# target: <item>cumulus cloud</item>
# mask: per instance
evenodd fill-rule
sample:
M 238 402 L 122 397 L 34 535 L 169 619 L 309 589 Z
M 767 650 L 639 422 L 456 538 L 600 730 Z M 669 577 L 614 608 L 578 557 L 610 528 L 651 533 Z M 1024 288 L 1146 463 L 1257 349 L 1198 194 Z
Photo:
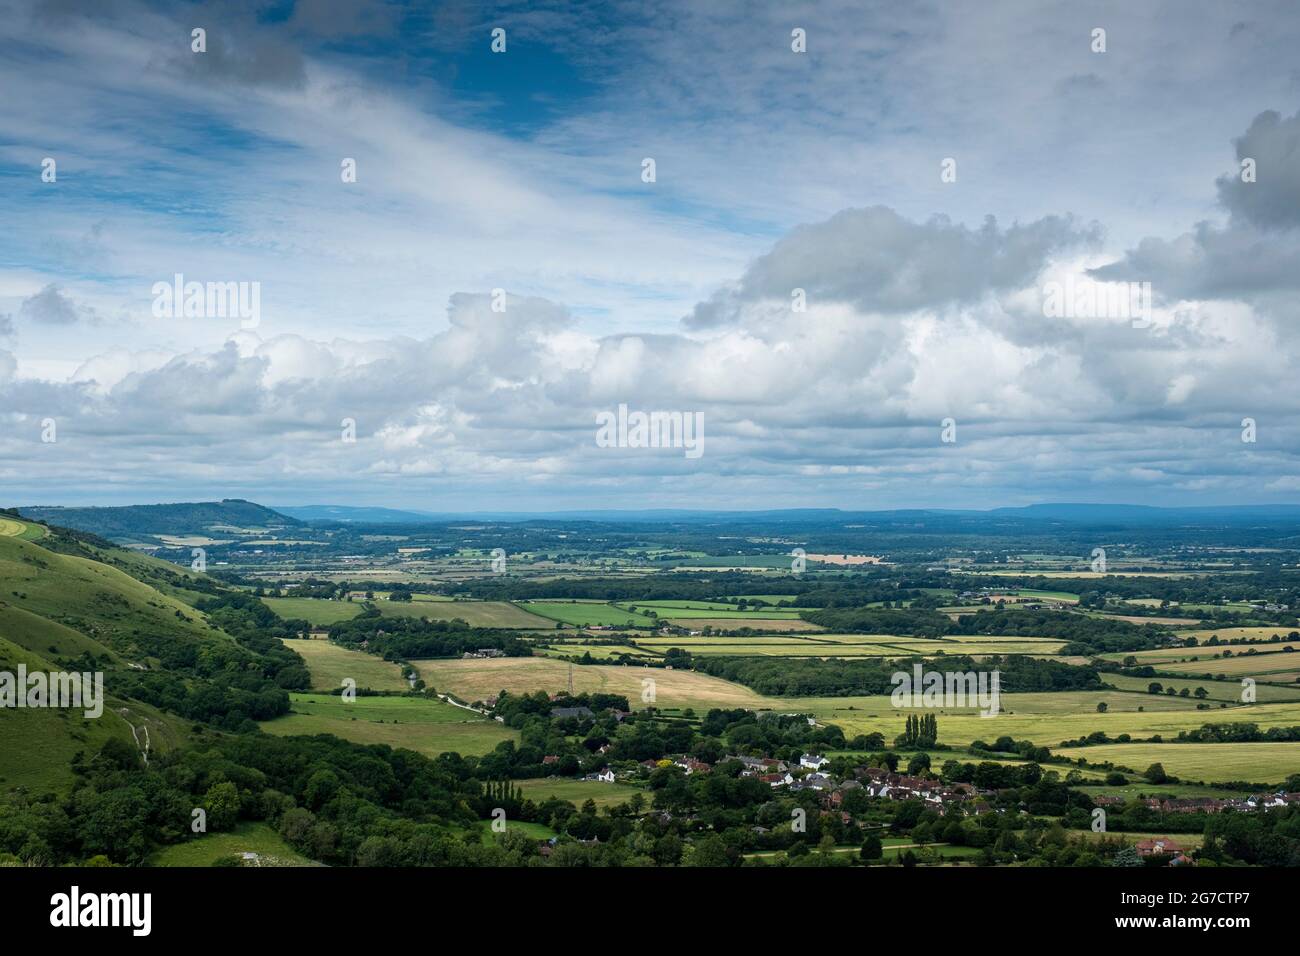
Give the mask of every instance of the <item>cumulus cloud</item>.
M 37 293 L 23 300 L 17 314 L 20 321 L 26 321 L 44 325 L 65 326 L 73 325 L 84 319 L 94 319 L 94 310 L 78 305 L 55 284 L 48 284 Z
M 1082 229 L 1067 218 L 1047 217 L 1028 224 L 1001 229 L 990 216 L 979 229 L 970 229 L 939 215 L 923 223 L 908 221 L 890 208 L 878 206 L 841 211 L 825 222 L 796 228 L 751 266 L 734 289 L 726 290 L 696 308 L 686 321 L 689 328 L 707 328 L 735 320 L 742 305 L 765 299 L 790 301 L 793 289 L 801 289 L 814 300 L 849 304 L 864 312 L 896 313 L 973 302 L 986 295 L 1020 287 L 1038 273 L 1054 253 L 1098 241 L 1098 228 Z
M 1119 260 L 1091 271 L 1095 278 L 1106 281 L 1151 281 L 1154 293 L 1167 301 L 1194 299 L 1237 299 L 1295 319 L 1296 313 L 1287 301 L 1300 284 L 1300 113 L 1285 120 L 1275 110 L 1258 114 L 1245 134 L 1235 140 L 1237 160 L 1255 160 L 1255 181 L 1243 181 L 1240 169 L 1217 179 L 1218 200 L 1229 216 L 1225 225 L 1202 220 L 1189 231 L 1173 238 L 1150 236 L 1142 239 Z
M 86 363 L 65 385 L 0 378 L 0 398 L 26 422 L 60 410 L 92 464 L 125 479 L 165 452 L 175 479 L 200 484 L 236 468 L 244 480 L 304 487 L 362 481 L 368 491 L 407 494 L 427 481 L 467 496 L 510 495 L 505 489 L 524 485 L 553 494 L 658 495 L 717 505 L 722 486 L 770 496 L 790 482 L 804 489 L 892 495 L 947 495 L 954 486 L 984 488 L 992 495 L 1048 489 L 1174 484 L 1188 491 L 1262 486 L 1255 472 L 1243 469 L 1238 431 L 1242 409 L 1277 424 L 1289 401 L 1271 385 L 1300 373 L 1269 322 L 1239 303 L 1205 302 L 1193 313 L 1161 313 L 1151 331 L 1095 315 L 1049 321 L 1024 304 L 1038 299 L 1045 276 L 1081 268 L 1053 252 L 1087 243 L 1089 235 L 1060 221 L 968 231 L 940 221 L 910 223 L 889 209 L 810 226 L 776 245 L 730 291 L 728 322 L 671 334 L 586 335 L 566 308 L 541 298 L 458 293 L 448 304 L 446 329 L 426 338 L 333 339 L 240 332 L 219 349 L 178 354 L 110 352 Z M 596 448 L 595 415 L 622 403 L 633 408 L 704 413 L 708 452 L 697 462 L 645 450 Z M 913 278 L 882 291 L 863 272 L 882 277 L 883 240 L 864 227 L 872 222 L 910 243 L 896 263 L 938 283 Z M 809 311 L 796 317 L 770 299 L 806 268 L 812 275 Z M 1275 477 L 1282 462 L 1272 444 L 1251 466 Z M 961 438 L 955 448 L 939 442 L 940 421 L 955 417 Z M 357 422 L 356 444 L 339 440 L 344 419 Z M 1265 434 L 1278 441 L 1295 429 L 1286 421 Z M 956 277 L 939 278 L 944 261 L 955 264 Z
M 1285 119 L 1277 112 L 1270 110 L 1257 115 L 1247 131 L 1234 141 L 1238 162 L 1254 161 L 1253 181 L 1244 181 L 1240 167 L 1235 173 L 1222 176 L 1216 181 L 1220 201 L 1234 217 L 1265 229 L 1300 227 L 1300 113 Z

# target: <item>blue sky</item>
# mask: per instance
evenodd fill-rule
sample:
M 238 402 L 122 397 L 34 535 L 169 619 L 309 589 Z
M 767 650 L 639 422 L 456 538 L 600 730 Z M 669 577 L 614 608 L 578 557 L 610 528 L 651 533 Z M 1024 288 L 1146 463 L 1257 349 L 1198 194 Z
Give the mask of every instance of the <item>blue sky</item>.
M 93 503 L 239 496 L 282 504 L 324 502 L 448 510 L 597 507 L 981 507 L 1054 500 L 1206 504 L 1300 500 L 1294 391 L 1300 258 L 1300 15 L 1287 3 L 739 3 L 158 3 L 0 0 L 0 83 L 8 92 L 0 124 L 0 477 L 8 503 Z M 597 446 L 595 416 L 619 406 L 703 416 L 706 451 Z M 258 318 L 155 315 L 153 287 L 179 273 L 196 282 L 258 284 Z M 1149 283 L 1151 315 L 1046 314 L 1050 288 Z M 195 27 L 206 30 L 206 51 L 190 49 Z M 806 53 L 792 50 L 792 30 L 806 31 Z M 356 160 L 356 182 L 339 176 L 344 159 Z M 506 52 L 490 49 L 496 28 L 506 30 Z

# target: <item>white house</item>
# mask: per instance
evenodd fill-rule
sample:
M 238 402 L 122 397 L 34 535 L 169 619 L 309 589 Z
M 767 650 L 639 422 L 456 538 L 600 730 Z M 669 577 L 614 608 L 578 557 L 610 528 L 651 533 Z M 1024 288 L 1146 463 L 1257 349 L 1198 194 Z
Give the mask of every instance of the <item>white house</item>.
M 831 762 L 823 756 L 818 754 L 802 754 L 800 760 L 800 767 L 813 770 L 818 770 Z

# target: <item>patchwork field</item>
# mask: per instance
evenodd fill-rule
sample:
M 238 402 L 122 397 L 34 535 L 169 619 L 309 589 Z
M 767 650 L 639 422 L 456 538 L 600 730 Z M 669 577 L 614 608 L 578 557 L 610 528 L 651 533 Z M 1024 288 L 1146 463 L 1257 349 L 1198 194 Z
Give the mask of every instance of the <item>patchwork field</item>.
M 406 691 L 409 687 L 408 682 L 402 678 L 399 666 L 374 655 L 341 647 L 324 640 L 289 639 L 282 643 L 301 655 L 306 662 L 312 678 L 312 689 L 329 691 L 342 687 L 344 679 L 351 678 L 359 689 Z
M 406 697 L 358 697 L 349 704 L 341 696 L 293 693 L 291 697 L 293 712 L 286 716 L 260 723 L 266 732 L 282 735 L 305 735 L 328 734 L 363 744 L 385 744 L 397 748 L 407 748 L 432 757 L 445 751 L 471 755 L 487 753 L 503 740 L 517 740 L 518 734 L 495 721 L 477 717 L 470 712 L 435 699 Z
M 664 708 L 763 707 L 769 700 L 740 685 L 690 671 L 610 665 L 584 665 L 571 668 L 575 692 L 595 692 L 626 695 L 632 707 L 636 710 L 649 705 L 642 702 L 643 680 L 653 680 L 656 694 L 655 706 Z M 466 701 L 482 700 L 504 690 L 514 693 L 531 693 L 538 690 L 557 692 L 566 689 L 570 671 L 567 663 L 546 658 L 532 657 L 483 660 L 435 660 L 411 661 L 426 683 L 441 692 L 449 692 Z
M 657 635 L 633 638 L 636 646 L 660 654 L 675 646 L 697 655 L 734 656 L 842 657 L 876 657 L 891 658 L 915 655 L 1014 654 L 1049 654 L 1061 649 L 1065 643 L 1056 639 L 994 636 L 962 636 L 937 641 L 888 635 L 840 634 L 819 632 L 811 634 L 789 634 L 742 637 L 719 635 L 694 635 L 671 637 Z
M 1125 733 L 1146 738 L 1155 734 L 1174 738 L 1180 730 L 1193 730 L 1209 722 L 1254 722 L 1262 728 L 1300 725 L 1300 705 L 1264 704 L 1196 710 L 1194 700 L 1114 692 L 1075 692 L 1071 693 L 1002 695 L 1001 712 L 993 717 L 980 717 L 975 709 L 942 708 L 936 711 L 940 742 L 955 746 L 966 746 L 976 739 L 990 742 L 1003 735 L 1054 748 L 1063 741 L 1076 739 L 1100 730 L 1112 737 Z M 890 741 L 902 731 L 909 710 L 892 708 L 888 697 L 859 697 L 851 698 L 790 698 L 774 700 L 780 710 L 812 713 L 819 721 L 840 725 L 848 736 L 879 731 Z M 1060 751 L 1067 756 L 1091 758 L 1092 747 Z M 1110 709 L 1105 713 L 1096 713 L 1096 704 L 1104 700 Z

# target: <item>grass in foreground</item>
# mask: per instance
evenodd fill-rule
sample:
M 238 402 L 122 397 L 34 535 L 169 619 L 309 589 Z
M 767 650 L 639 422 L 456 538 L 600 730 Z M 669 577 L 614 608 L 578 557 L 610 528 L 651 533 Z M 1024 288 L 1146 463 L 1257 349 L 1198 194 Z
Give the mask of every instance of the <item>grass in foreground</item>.
M 151 856 L 146 865 L 154 867 L 206 867 L 223 858 L 242 855 L 245 851 L 259 854 L 259 860 L 242 864 L 248 866 L 316 866 L 321 865 L 294 851 L 269 825 L 259 822 L 242 822 L 233 831 L 201 835 L 181 843 L 162 848 Z

